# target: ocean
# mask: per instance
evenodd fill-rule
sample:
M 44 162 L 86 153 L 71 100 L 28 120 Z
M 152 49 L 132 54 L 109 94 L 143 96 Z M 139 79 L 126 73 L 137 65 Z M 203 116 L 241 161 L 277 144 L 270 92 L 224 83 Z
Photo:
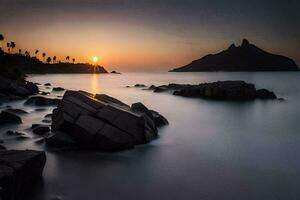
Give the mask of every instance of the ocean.
M 23 105 L 24 101 L 10 102 L 13 107 L 24 109 L 32 114 L 22 116 L 23 124 L 15 126 L 7 126 L 0 129 L 1 133 L 8 129 L 18 130 L 26 133 L 32 139 L 22 140 L 16 140 L 2 134 L 7 147 L 13 149 L 30 149 L 45 150 L 47 154 L 47 161 L 42 179 L 29 199 L 34 200 L 60 199 L 67 200 L 102 200 L 136 199 L 151 200 L 155 199 L 174 200 L 180 199 L 197 200 L 235 200 L 295 200 L 300 198 L 300 161 L 299 157 L 300 149 L 300 73 L 294 72 L 261 72 L 227 73 L 223 72 L 213 73 L 165 73 L 124 73 L 120 75 L 114 74 L 73 74 L 29 75 L 28 80 L 43 84 L 49 82 L 54 86 L 58 86 L 73 90 L 83 90 L 95 93 L 104 93 L 119 99 L 128 104 L 136 102 L 141 102 L 151 109 L 158 111 L 169 120 L 169 125 L 159 129 L 159 138 L 148 144 L 138 146 L 133 149 L 112 153 L 77 151 L 56 151 L 38 143 L 39 138 L 30 132 L 29 127 L 34 123 L 40 123 L 44 116 L 52 111 L 53 107 L 48 107 L 44 110 L 37 110 L 33 107 Z M 265 88 L 275 92 L 278 97 L 282 97 L 286 101 L 270 100 L 258 100 L 246 102 L 229 102 L 174 96 L 168 93 L 155 93 L 135 87 L 125 88 L 137 83 L 144 84 L 148 86 L 175 83 L 191 83 L 195 84 L 219 80 L 242 80 L 255 84 L 257 88 Z M 51 93 L 52 96 L 61 96 L 63 92 Z M 41 90 L 50 91 L 52 90 L 41 85 Z

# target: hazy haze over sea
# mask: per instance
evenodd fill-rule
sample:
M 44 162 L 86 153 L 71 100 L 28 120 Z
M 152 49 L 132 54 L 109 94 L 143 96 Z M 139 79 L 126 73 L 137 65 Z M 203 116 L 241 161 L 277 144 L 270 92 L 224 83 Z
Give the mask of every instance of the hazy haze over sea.
M 299 157 L 300 147 L 300 73 L 288 72 L 262 73 L 219 73 L 125 73 L 121 75 L 105 74 L 29 75 L 28 80 L 44 84 L 49 82 L 53 85 L 75 90 L 84 90 L 95 93 L 105 93 L 121 100 L 129 104 L 140 101 L 148 107 L 161 113 L 169 120 L 170 125 L 159 130 L 160 137 L 149 144 L 139 146 L 134 149 L 115 153 L 52 151 L 40 144 L 35 143 L 35 139 L 14 141 L 5 136 L 5 145 L 10 148 L 23 149 L 47 149 L 47 162 L 44 172 L 44 178 L 38 193 L 31 200 L 42 200 L 57 196 L 65 200 L 132 199 L 191 199 L 215 200 L 226 199 L 258 200 L 281 199 L 298 199 L 300 195 L 300 161 Z M 200 99 L 192 99 L 175 96 L 165 93 L 155 93 L 137 88 L 124 88 L 139 83 L 149 85 L 158 85 L 172 83 L 197 83 L 217 81 L 218 80 L 243 80 L 247 82 L 256 84 L 257 88 L 265 88 L 273 91 L 280 97 L 284 97 L 286 101 L 271 100 L 265 101 L 258 100 L 244 103 L 215 101 Z M 33 123 L 39 123 L 45 114 L 49 113 L 53 108 L 49 107 L 44 111 L 34 111 L 34 107 L 23 107 L 23 101 L 11 103 L 16 108 L 24 108 L 33 114 L 22 116 L 24 124 L 14 127 L 34 137 L 27 128 Z M 5 127 L 0 130 L 9 129 L 15 129 L 12 127 Z

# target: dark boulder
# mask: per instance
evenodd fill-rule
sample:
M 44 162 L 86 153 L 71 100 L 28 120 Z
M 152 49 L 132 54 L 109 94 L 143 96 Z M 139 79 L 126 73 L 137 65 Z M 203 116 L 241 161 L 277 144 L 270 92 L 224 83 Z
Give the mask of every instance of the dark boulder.
M 50 132 L 50 130 L 49 126 L 45 125 L 38 125 L 36 126 L 32 129 L 33 134 L 34 133 L 40 135 L 42 135 L 46 133 Z
M 135 84 L 134 87 L 148 87 L 146 85 L 142 84 Z
M 55 92 L 64 91 L 65 89 L 61 87 L 55 87 L 51 90 Z
M 2 111 L 0 114 L 0 125 L 2 124 L 17 123 L 22 123 L 22 121 L 20 117 L 12 113 L 6 111 Z
M 253 100 L 257 98 L 266 99 L 274 99 L 277 97 L 274 93 L 267 90 L 266 89 L 256 90 L 254 84 L 250 84 L 243 81 L 219 81 L 217 82 L 208 83 L 204 83 L 197 85 L 175 84 L 164 85 L 155 88 L 162 88 L 164 89 L 159 91 L 173 91 L 173 95 L 181 96 L 186 97 L 199 97 L 203 98 L 220 100 L 237 101 L 242 101 Z
M 93 149 L 104 150 L 118 150 L 130 148 L 138 144 L 143 144 L 148 142 L 157 137 L 157 129 L 154 120 L 142 113 L 131 110 L 129 106 L 114 98 L 103 94 L 95 96 L 95 99 L 91 94 L 78 91 L 67 91 L 64 96 L 58 108 L 53 110 L 52 123 L 52 131 L 55 132 L 60 131 L 64 132 L 82 146 Z
M 27 193 L 32 189 L 34 183 L 41 178 L 44 166 L 46 162 L 46 156 L 44 152 L 38 151 L 27 150 L 23 151 L 11 150 L 0 150 L 0 182 L 1 190 L 0 199 L 7 200 L 22 200 Z
M 40 96 L 33 96 L 35 97 L 31 97 L 23 104 L 27 105 L 42 106 L 57 106 L 60 102 L 62 100 L 58 99 L 55 99 L 42 97 Z
M 28 114 L 28 112 L 21 109 L 16 109 L 11 108 L 4 110 L 4 111 L 15 114 Z
M 262 99 L 275 99 L 277 98 L 275 94 L 273 94 L 275 93 L 268 90 L 264 89 L 260 89 L 256 91 L 256 97 Z
M 67 134 L 63 132 L 57 131 L 56 133 L 48 136 L 45 140 L 47 145 L 51 145 L 50 146 L 63 148 L 68 147 L 77 147 L 79 146 L 77 142 L 70 136 Z
M 44 86 L 51 86 L 51 83 L 45 83 Z
M 121 74 L 121 73 L 114 70 L 115 71 L 111 71 L 111 74 Z

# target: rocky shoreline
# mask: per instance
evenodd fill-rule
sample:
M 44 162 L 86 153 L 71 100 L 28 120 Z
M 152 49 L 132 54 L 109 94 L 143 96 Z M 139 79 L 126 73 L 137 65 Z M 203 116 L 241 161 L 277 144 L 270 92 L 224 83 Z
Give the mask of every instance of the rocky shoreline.
M 254 84 L 247 83 L 243 81 L 216 81 L 218 82 L 206 83 L 202 83 L 197 85 L 183 84 L 177 84 L 173 83 L 166 85 L 156 86 L 152 85 L 148 88 L 143 84 L 137 84 L 133 86 L 139 88 L 144 88 L 144 90 L 151 90 L 156 93 L 165 92 L 171 92 L 173 95 L 187 97 L 201 98 L 218 100 L 231 101 L 248 101 L 258 99 L 278 99 L 274 92 L 270 91 L 266 89 L 256 89 Z M 283 100 L 280 97 L 279 100 Z
M 38 83 L 34 83 L 20 79 L 16 80 L 0 77 L 0 103 L 2 104 L 0 115 L 0 126 L 9 126 L 13 129 L 0 133 L 17 141 L 29 140 L 34 139 L 37 145 L 45 144 L 49 148 L 54 150 L 83 149 L 95 151 L 117 151 L 132 148 L 136 145 L 145 144 L 158 137 L 158 128 L 168 124 L 168 121 L 156 111 L 150 110 L 140 102 L 135 103 L 130 106 L 114 98 L 104 94 L 93 94 L 83 91 L 72 91 L 68 90 L 61 96 L 66 89 L 59 87 L 54 87 L 49 83 L 43 85 Z M 44 167 L 46 163 L 46 151 L 24 150 L 6 150 L 6 140 L 0 140 L 0 200 L 18 200 L 23 198 L 26 194 L 32 190 L 32 186 L 42 177 Z M 22 117 L 32 114 L 24 109 L 6 106 L 6 102 L 19 101 L 24 102 L 22 106 L 34 109 L 34 112 L 44 111 L 48 108 L 54 108 L 53 113 L 49 113 L 44 116 L 43 123 L 38 123 L 34 124 L 23 132 L 13 128 L 23 123 Z M 30 137 L 26 132 L 31 132 L 35 137 Z

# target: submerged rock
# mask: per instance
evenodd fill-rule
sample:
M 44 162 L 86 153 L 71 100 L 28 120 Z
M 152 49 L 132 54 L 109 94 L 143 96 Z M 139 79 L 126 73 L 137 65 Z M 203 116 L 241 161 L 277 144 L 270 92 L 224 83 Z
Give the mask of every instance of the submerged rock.
M 157 127 L 153 118 L 142 112 L 137 112 L 124 103 L 112 97 L 105 95 L 96 95 L 95 98 L 88 93 L 79 91 L 67 91 L 64 96 L 58 108 L 53 111 L 52 122 L 52 131 L 56 132 L 59 131 L 64 132 L 79 144 L 87 148 L 102 150 L 120 150 L 130 148 L 138 144 L 144 144 L 157 137 Z
M 45 83 L 44 86 L 51 86 L 51 83 Z
M 18 200 L 22 199 L 31 188 L 36 181 L 41 178 L 44 166 L 46 162 L 46 156 L 44 152 L 40 151 L 24 150 L 26 151 L 8 150 L 0 150 L 0 185 L 1 190 L 0 199 L 5 200 Z
M 114 70 L 109 73 L 116 74 L 121 74 L 121 73 Z
M 2 111 L 0 114 L 0 125 L 3 124 L 18 123 L 22 123 L 22 121 L 20 117 L 12 113 L 6 111 Z
M 23 104 L 27 105 L 42 106 L 57 106 L 60 102 L 62 100 L 58 99 L 55 99 L 49 98 L 38 96 L 33 96 L 35 97 L 31 97 Z
M 36 125 L 36 127 L 35 125 L 33 129 L 32 127 L 32 132 L 39 135 L 42 135 L 46 133 L 50 132 L 50 130 L 49 126 L 45 125 Z

